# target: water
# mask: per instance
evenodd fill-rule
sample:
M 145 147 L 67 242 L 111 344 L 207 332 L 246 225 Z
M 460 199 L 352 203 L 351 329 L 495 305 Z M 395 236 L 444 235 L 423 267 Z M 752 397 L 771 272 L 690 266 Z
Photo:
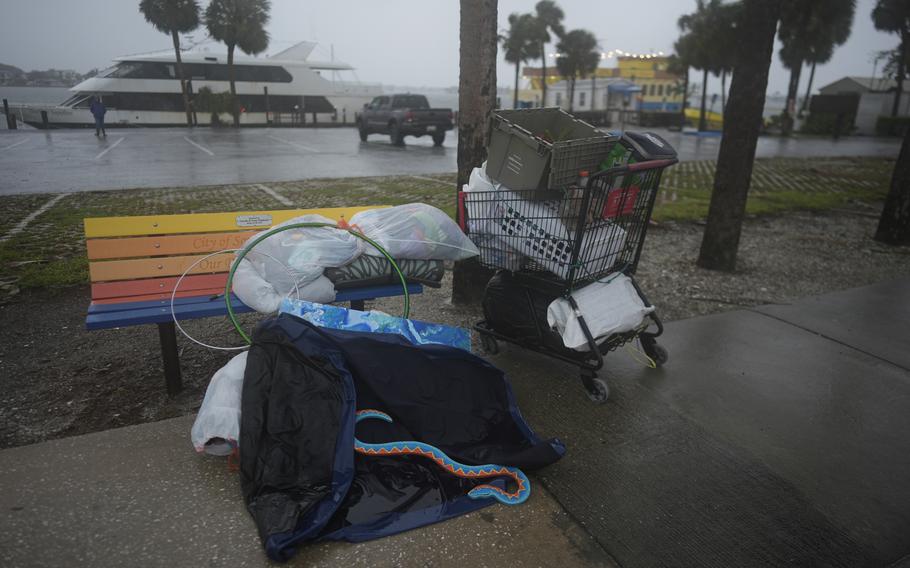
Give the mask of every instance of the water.
M 0 85 L 0 99 L 7 99 L 9 103 L 44 104 L 59 104 L 66 100 L 70 95 L 69 89 L 64 87 L 34 87 L 6 86 Z

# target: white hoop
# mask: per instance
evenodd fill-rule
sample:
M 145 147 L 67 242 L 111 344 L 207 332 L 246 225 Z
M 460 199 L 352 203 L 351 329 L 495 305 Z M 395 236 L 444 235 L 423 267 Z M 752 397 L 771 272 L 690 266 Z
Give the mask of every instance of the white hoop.
M 180 324 L 176 317 L 174 303 L 177 291 L 182 281 L 189 273 L 193 269 L 202 262 L 214 256 L 229 253 L 235 253 L 243 249 L 225 249 L 220 251 L 214 252 L 198 259 L 185 270 L 178 279 L 174 286 L 170 300 L 170 310 L 172 318 L 177 328 L 189 340 L 199 345 L 210 349 L 224 351 L 236 351 L 248 349 L 249 345 L 234 347 L 224 347 L 209 345 L 194 338 L 188 334 Z M 297 279 L 291 269 L 285 264 L 270 254 L 251 249 L 248 253 L 253 253 L 262 255 L 272 259 L 284 268 L 293 281 L 298 301 L 300 298 L 299 288 Z

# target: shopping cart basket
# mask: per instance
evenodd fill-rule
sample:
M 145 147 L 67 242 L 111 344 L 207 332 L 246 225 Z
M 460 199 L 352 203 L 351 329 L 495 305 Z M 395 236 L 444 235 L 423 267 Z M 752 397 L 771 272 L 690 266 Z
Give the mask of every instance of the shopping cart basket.
M 556 340 L 544 317 L 537 317 L 535 325 L 523 325 L 519 334 L 513 325 L 494 325 L 485 306 L 485 319 L 475 325 L 485 350 L 494 353 L 498 351 L 497 340 L 507 341 L 577 365 L 580 369 L 582 381 L 591 398 L 599 402 L 606 400 L 609 392 L 607 384 L 596 376 L 606 354 L 628 342 L 638 338 L 645 353 L 659 366 L 667 360 L 667 352 L 656 341 L 664 326 L 653 310 L 638 328 L 604 337 L 594 338 L 571 293 L 586 285 L 604 281 L 619 273 L 632 278 L 637 268 L 663 170 L 678 161 L 674 158 L 643 161 L 610 168 L 587 177 L 583 171 L 577 185 L 563 190 L 561 199 L 537 201 L 533 191 L 508 190 L 500 186 L 496 191 L 462 191 L 459 201 L 464 229 L 480 249 L 480 262 L 487 267 L 509 272 L 509 283 L 527 303 L 529 312 L 545 313 L 548 302 L 561 297 L 567 300 L 575 312 L 588 344 L 587 352 L 568 349 Z M 636 284 L 635 289 L 646 307 L 652 306 Z

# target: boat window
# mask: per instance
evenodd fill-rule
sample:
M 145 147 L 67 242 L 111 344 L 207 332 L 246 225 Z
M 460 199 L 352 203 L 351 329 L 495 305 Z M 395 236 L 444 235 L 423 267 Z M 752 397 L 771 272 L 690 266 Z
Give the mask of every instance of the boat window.
M 184 108 L 181 93 L 132 93 L 118 92 L 104 95 L 103 99 L 107 109 L 154 111 L 169 111 L 182 112 Z M 323 113 L 334 113 L 336 108 L 323 96 L 268 95 L 268 107 L 271 112 L 292 112 L 297 111 Z M 241 95 L 237 97 L 240 106 L 244 108 L 246 112 L 266 112 L 266 97 L 262 95 Z M 88 105 L 90 97 L 85 95 L 85 100 L 80 104 L 80 108 Z M 197 108 L 198 112 L 205 112 L 205 109 Z
M 177 77 L 174 63 L 156 62 L 122 62 L 112 70 L 108 76 L 115 78 L 148 79 L 173 79 Z M 241 65 L 234 65 L 235 80 L 239 82 L 281 82 L 288 83 L 294 80 L 287 70 L 279 66 Z M 185 77 L 192 79 L 215 81 L 229 81 L 229 76 L 227 64 L 205 63 L 183 63 Z
M 74 97 L 75 101 L 70 105 L 74 108 L 88 108 L 90 104 L 92 96 L 88 95 L 78 95 Z

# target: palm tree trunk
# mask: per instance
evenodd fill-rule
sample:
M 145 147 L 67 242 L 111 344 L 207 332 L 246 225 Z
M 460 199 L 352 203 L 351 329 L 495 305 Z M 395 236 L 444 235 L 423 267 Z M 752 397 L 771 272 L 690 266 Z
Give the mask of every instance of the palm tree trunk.
M 708 71 L 706 68 L 703 72 L 703 77 L 700 112 L 699 118 L 698 131 L 703 131 L 707 130 L 706 125 L 706 96 L 708 76 Z
M 596 90 L 596 69 L 591 76 L 591 91 L 590 110 L 595 112 L 596 106 L 596 96 L 595 98 Z
M 811 95 L 812 85 L 814 81 L 814 78 L 817 62 L 813 61 L 811 67 L 810 75 L 807 88 L 805 97 L 802 102 L 798 115 L 800 117 L 802 117 L 806 110 L 808 106 Z
M 680 128 L 682 129 L 686 124 L 686 110 L 688 106 L 689 78 L 689 68 L 690 67 L 686 66 L 683 95 L 682 94 L 681 113 L 681 117 Z
M 519 81 L 520 65 L 520 61 L 515 63 L 515 81 L 513 101 L 513 109 L 518 108 L 518 89 Z
M 178 34 L 176 30 L 172 30 L 171 35 L 176 57 L 176 66 L 177 76 L 180 82 L 182 97 L 188 126 L 193 126 L 192 117 L 183 67 Z
M 726 105 L 726 78 L 727 72 L 724 68 L 721 73 L 722 92 L 721 93 L 722 100 L 721 115 L 723 115 L 725 111 Z
M 574 97 L 576 89 L 576 83 L 577 79 L 574 75 L 570 80 L 570 98 L 569 111 L 572 112 L 574 111 Z
M 482 164 L 486 157 L 486 148 L 488 141 L 488 122 L 496 101 L 497 21 L 497 0 L 460 0 L 460 63 L 457 168 L 456 191 L 469 181 L 471 171 Z M 492 275 L 491 271 L 481 266 L 476 258 L 454 263 L 452 298 L 454 303 L 475 302 L 481 300 L 486 283 Z
M 729 271 L 734 270 L 761 121 L 777 24 L 781 9 L 781 0 L 742 0 L 743 21 L 749 22 L 740 35 L 741 46 L 732 75 L 730 95 L 715 174 L 714 184 L 707 221 L 697 263 L 701 268 Z
M 794 117 L 796 106 L 796 101 L 801 71 L 803 65 L 802 60 L 792 67 L 788 88 L 788 92 L 785 107 L 783 112 L 782 127 L 782 135 L 789 136 L 792 132 L 794 124 Z
M 910 244 L 910 127 L 905 134 L 900 152 L 893 171 L 890 189 L 885 202 L 874 239 L 881 242 L 897 245 L 904 244 Z
M 233 62 L 235 45 L 233 44 L 228 44 L 228 70 L 231 99 L 231 105 L 234 127 L 239 128 L 239 104 L 236 96 L 235 79 L 235 71 Z
M 541 106 L 546 108 L 547 104 L 546 98 L 547 92 L 547 78 L 546 55 L 546 50 L 545 45 L 541 47 L 542 75 L 542 97 Z
M 902 32 L 901 43 L 899 47 L 900 52 L 900 56 L 898 60 L 897 81 L 895 95 L 892 107 L 891 117 L 894 118 L 898 116 L 900 101 L 902 95 L 904 76 L 905 78 L 908 43 L 910 43 L 910 39 Z M 892 122 L 892 129 L 894 128 L 893 121 Z

